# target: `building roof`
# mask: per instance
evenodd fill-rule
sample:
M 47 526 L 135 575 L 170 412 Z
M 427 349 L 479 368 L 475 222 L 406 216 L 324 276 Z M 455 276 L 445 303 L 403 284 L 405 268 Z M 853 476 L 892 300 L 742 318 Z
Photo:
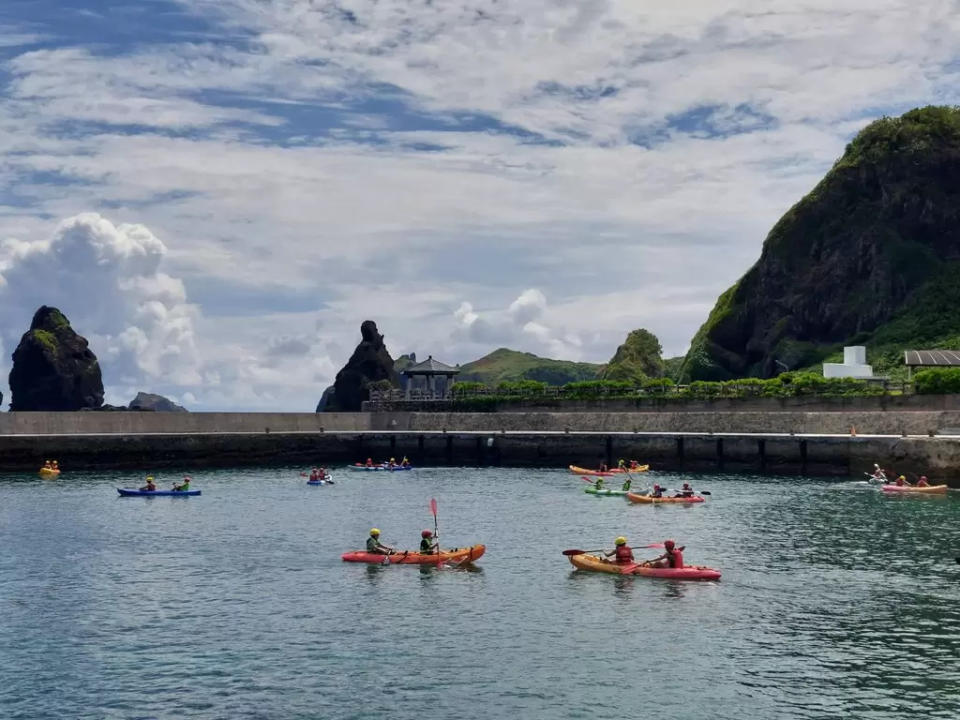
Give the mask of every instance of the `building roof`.
M 431 354 L 425 361 L 409 366 L 401 372 L 405 375 L 454 375 L 460 372 L 460 368 L 450 366 L 433 359 Z
M 960 366 L 960 351 L 954 350 L 908 350 L 904 352 L 904 361 L 906 366 Z

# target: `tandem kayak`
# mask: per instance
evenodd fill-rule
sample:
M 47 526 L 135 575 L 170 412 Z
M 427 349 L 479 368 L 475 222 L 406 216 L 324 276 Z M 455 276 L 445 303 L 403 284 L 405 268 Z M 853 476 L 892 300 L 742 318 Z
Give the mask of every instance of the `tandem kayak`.
M 312 480 L 308 479 L 305 483 L 309 485 L 318 486 L 328 484 L 334 484 L 332 478 L 332 474 L 327 474 L 322 479 Z
M 700 496 L 684 497 L 665 497 L 656 498 L 650 495 L 639 494 L 628 492 L 627 497 L 631 502 L 653 504 L 670 503 L 687 504 L 704 502 L 705 498 Z
M 371 553 L 362 550 L 347 552 L 342 555 L 342 561 L 375 564 L 437 564 L 445 562 L 468 563 L 480 558 L 485 552 L 485 545 L 480 544 L 465 548 L 456 548 L 442 551 L 438 554 L 422 554 L 412 551 L 398 551 L 390 555 Z
M 600 496 L 626 496 L 629 491 L 618 489 L 598 489 L 594 487 L 588 487 L 584 488 L 584 493 Z
M 882 491 L 889 493 L 947 493 L 948 487 L 945 483 L 940 485 L 926 486 L 920 487 L 914 486 L 882 485 Z
M 583 468 L 570 464 L 569 468 L 571 472 L 581 475 L 589 475 L 606 477 L 618 474 L 631 473 L 640 473 L 649 471 L 649 465 L 641 465 L 634 468 L 621 469 L 619 468 L 613 468 L 607 471 L 603 471 Z
M 719 580 L 722 575 L 719 571 L 708 567 L 700 566 L 686 566 L 682 568 L 668 568 L 648 567 L 641 563 L 630 563 L 624 564 L 612 562 L 596 556 L 587 554 L 569 556 L 570 561 L 577 569 L 621 575 L 634 575 L 658 578 L 680 580 Z
M 364 471 L 386 471 L 390 472 L 403 471 L 409 471 L 413 469 L 413 466 L 399 466 L 391 467 L 384 465 L 378 465 L 368 466 L 359 464 L 355 464 L 348 467 L 353 470 Z
M 42 478 L 49 478 L 58 477 L 60 473 L 60 469 L 48 468 L 41 468 L 39 471 L 39 476 Z
M 135 489 L 131 489 L 117 488 L 118 493 L 122 496 L 145 496 L 149 497 L 156 496 L 198 496 L 202 494 L 200 490 L 177 491 L 171 490 L 160 490 L 150 491 Z

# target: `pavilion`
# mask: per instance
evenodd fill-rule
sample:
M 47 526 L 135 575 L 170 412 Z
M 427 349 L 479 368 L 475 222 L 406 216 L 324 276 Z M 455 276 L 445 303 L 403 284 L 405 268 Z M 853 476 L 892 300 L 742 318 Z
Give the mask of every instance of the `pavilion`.
M 455 377 L 460 371 L 459 367 L 453 367 L 433 359 L 431 354 L 426 360 L 408 367 L 401 371 L 408 378 L 405 397 L 409 400 L 414 390 L 424 393 L 433 399 L 446 397 L 455 382 Z
M 914 370 L 918 368 L 923 369 L 935 367 L 955 367 L 960 366 L 960 351 L 955 350 L 935 349 L 933 350 L 908 350 L 904 352 L 904 363 L 908 369 L 908 378 L 912 378 Z

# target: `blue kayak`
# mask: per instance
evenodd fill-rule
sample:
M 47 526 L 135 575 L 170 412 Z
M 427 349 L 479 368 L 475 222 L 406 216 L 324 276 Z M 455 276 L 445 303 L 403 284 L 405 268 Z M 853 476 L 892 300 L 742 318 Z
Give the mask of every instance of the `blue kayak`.
M 200 490 L 177 491 L 171 490 L 160 490 L 150 491 L 135 489 L 131 489 L 117 488 L 118 493 L 122 496 L 198 496 L 202 494 Z
M 330 484 L 335 484 L 332 479 L 332 475 L 327 475 L 324 479 L 312 480 L 308 480 L 305 484 L 316 486 Z

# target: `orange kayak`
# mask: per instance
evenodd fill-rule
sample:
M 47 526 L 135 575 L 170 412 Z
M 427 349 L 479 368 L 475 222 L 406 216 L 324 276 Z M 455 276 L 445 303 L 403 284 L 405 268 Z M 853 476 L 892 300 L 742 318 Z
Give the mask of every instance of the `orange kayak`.
M 386 555 L 359 550 L 345 553 L 341 556 L 343 561 L 373 564 L 438 564 L 446 562 L 461 563 L 471 562 L 481 557 L 485 552 L 485 545 L 480 544 L 465 548 L 456 548 L 449 550 L 443 550 L 438 554 L 422 554 L 412 551 L 397 551 L 390 555 Z
M 602 471 L 582 468 L 571 464 L 568 469 L 575 474 L 582 475 L 602 476 L 606 477 L 618 474 L 647 472 L 649 469 L 649 465 L 640 465 L 634 468 L 628 468 L 624 469 L 616 468 L 612 468 L 607 471 Z
M 665 503 L 672 503 L 687 504 L 704 502 L 704 498 L 700 496 L 684 497 L 665 497 L 656 498 L 649 495 L 642 495 L 628 492 L 626 496 L 631 502 L 636 503 L 658 504 Z
M 618 563 L 609 561 L 594 555 L 581 554 L 568 557 L 571 563 L 579 569 L 598 572 L 623 575 L 633 575 L 669 579 L 700 580 L 720 580 L 721 572 L 711 568 L 702 566 L 686 566 L 682 568 L 667 568 L 649 567 L 641 563 Z

